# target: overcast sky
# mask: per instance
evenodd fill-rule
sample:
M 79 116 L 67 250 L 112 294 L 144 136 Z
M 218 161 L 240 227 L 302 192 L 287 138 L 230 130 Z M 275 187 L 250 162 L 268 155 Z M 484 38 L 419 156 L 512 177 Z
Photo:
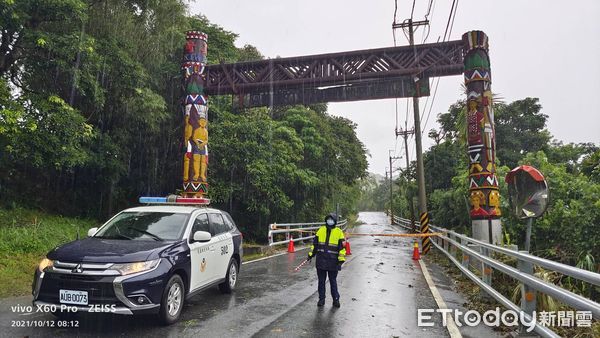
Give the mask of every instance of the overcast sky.
M 555 138 L 564 142 L 593 142 L 600 145 L 600 111 L 594 103 L 600 95 L 600 0 L 546 0 L 526 1 L 458 0 L 458 8 L 450 40 L 458 40 L 465 31 L 482 30 L 489 36 L 492 77 L 492 91 L 507 102 L 528 97 L 538 97 L 548 120 L 548 128 Z M 394 0 L 357 1 L 353 0 L 198 0 L 190 4 L 190 14 L 205 14 L 212 22 L 240 35 L 236 45 L 253 44 L 264 56 L 273 58 L 355 50 L 393 46 L 392 24 L 394 8 Z M 395 99 L 329 104 L 329 113 L 346 117 L 357 123 L 357 133 L 369 152 L 369 171 L 383 174 L 388 166 L 388 149 L 395 150 L 396 156 L 404 156 L 404 148 L 400 138 L 396 139 L 394 133 L 396 110 Z M 462 76 L 441 78 L 429 119 L 424 128 L 424 147 L 428 148 L 433 143 L 426 135 L 430 129 L 437 128 L 436 115 L 446 111 L 449 105 L 464 97 L 461 87 Z M 436 42 L 444 33 L 452 1 L 448 0 L 435 0 L 431 16 L 431 29 L 427 42 Z M 410 16 L 412 1 L 398 0 L 398 22 Z M 417 0 L 413 20 L 421 20 L 426 12 L 429 0 Z M 398 117 L 403 125 L 406 116 L 407 99 L 398 99 Z M 420 107 L 425 110 L 425 121 L 433 99 L 421 98 Z M 396 34 L 398 46 L 408 44 L 399 29 Z M 423 40 L 423 29 L 417 31 L 415 40 L 419 42 Z M 410 143 L 410 160 L 414 159 L 414 138 Z M 412 126 L 412 104 L 407 123 Z M 393 165 L 405 165 L 404 158 Z

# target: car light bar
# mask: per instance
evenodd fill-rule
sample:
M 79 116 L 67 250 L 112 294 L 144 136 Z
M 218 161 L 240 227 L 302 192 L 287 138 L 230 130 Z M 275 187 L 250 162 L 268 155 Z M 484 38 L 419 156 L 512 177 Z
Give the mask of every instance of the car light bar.
M 210 199 L 204 198 L 192 198 L 176 197 L 172 198 L 164 197 L 139 197 L 139 203 L 144 204 L 169 204 L 174 205 L 172 204 L 178 205 L 176 204 L 183 205 L 187 204 L 190 205 L 207 205 L 210 203 Z

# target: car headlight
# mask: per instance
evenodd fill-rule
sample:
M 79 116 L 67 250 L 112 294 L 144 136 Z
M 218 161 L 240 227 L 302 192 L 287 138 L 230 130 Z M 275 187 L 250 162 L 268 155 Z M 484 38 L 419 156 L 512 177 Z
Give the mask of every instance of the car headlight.
M 45 269 L 53 266 L 54 262 L 54 261 L 47 258 L 45 258 L 39 263 L 38 268 L 38 269 L 40 272 L 44 272 Z
M 154 268 L 160 263 L 160 258 L 155 260 L 142 262 L 127 263 L 119 264 L 115 264 L 110 268 L 117 271 L 122 275 L 127 275 L 140 272 L 146 271 Z

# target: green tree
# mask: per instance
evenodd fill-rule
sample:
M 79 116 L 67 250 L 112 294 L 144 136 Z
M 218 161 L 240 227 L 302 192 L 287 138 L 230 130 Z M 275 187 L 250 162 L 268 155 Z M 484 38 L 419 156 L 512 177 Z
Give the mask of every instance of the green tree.
M 547 150 L 551 138 L 550 134 L 546 128 L 547 115 L 541 113 L 542 108 L 537 98 L 528 98 L 515 101 L 509 104 L 500 103 L 494 105 L 495 121 L 496 147 L 497 156 L 501 165 L 506 165 L 511 168 L 515 167 L 520 159 L 528 152 L 535 152 L 541 150 Z
M 359 199 L 357 205 L 357 210 L 364 211 L 381 211 L 385 210 L 386 193 L 389 189 L 389 184 L 386 184 L 387 180 L 377 174 L 369 173 L 367 177 L 360 179 L 358 184 L 360 188 Z
M 581 166 L 581 172 L 590 178 L 590 180 L 596 183 L 600 183 L 600 149 L 599 149 L 583 158 Z
M 252 61 L 260 60 L 264 59 L 264 57 L 256 47 L 252 45 L 247 44 L 242 47 L 243 48 L 238 48 L 238 55 L 237 62 Z
M 450 189 L 452 186 L 452 179 L 455 175 L 457 171 L 467 168 L 466 154 L 463 147 L 457 141 L 448 141 L 432 146 L 424 155 L 424 162 L 426 189 L 428 194 L 437 189 Z
M 78 31 L 86 17 L 85 13 L 86 7 L 85 1 L 79 0 L 50 0 L 46 1 L 26 0 L 5 0 L 0 2 L 0 78 L 8 75 L 17 82 L 23 71 L 23 67 L 28 67 L 34 56 L 44 57 L 43 48 L 49 44 L 72 39 L 74 32 Z M 66 44 L 61 47 L 70 47 Z
M 599 150 L 598 146 L 597 146 L 592 143 L 581 143 L 577 144 L 573 143 L 565 144 L 555 140 L 546 151 L 548 158 L 551 163 L 561 163 L 565 164 L 568 172 L 571 173 L 577 173 L 581 171 L 583 165 L 582 161 L 587 158 L 589 160 L 585 164 L 589 164 L 590 155 Z
M 277 119 L 271 118 L 266 109 L 252 109 L 236 114 L 231 113 L 228 106 L 211 107 L 213 119 L 211 123 L 211 149 L 210 164 L 211 196 L 215 205 L 231 211 L 239 219 L 243 219 L 242 226 L 253 238 L 264 239 L 264 226 L 271 222 L 302 221 L 320 219 L 325 212 L 334 210 L 334 204 L 340 203 L 343 215 L 352 212 L 357 202 L 358 191 L 355 182 L 364 175 L 366 168 L 366 159 L 362 145 L 356 138 L 353 125 L 348 121 L 321 114 L 301 106 L 290 107 L 280 112 Z M 355 160 L 355 149 L 363 150 L 360 154 L 358 164 L 350 167 L 343 159 Z M 346 129 L 352 132 L 335 135 L 332 129 L 341 130 Z M 337 162 L 332 154 L 338 153 Z M 331 124 L 332 119 L 338 124 Z
M 466 116 L 465 113 L 465 106 L 466 104 L 464 100 L 456 102 L 449 107 L 448 112 L 444 113 L 438 114 L 437 121 L 440 125 L 440 131 L 436 133 L 442 138 L 448 140 L 460 140 L 462 135 L 466 134 L 466 129 L 464 129 Z

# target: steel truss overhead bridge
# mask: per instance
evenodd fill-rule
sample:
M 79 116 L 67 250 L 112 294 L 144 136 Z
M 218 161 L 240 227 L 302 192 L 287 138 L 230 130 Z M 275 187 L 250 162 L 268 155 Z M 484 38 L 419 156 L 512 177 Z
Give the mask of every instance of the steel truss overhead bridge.
M 463 41 L 453 41 L 410 46 L 393 47 L 314 55 L 225 64 L 225 63 L 206 66 L 206 86 L 204 90 L 207 95 L 235 95 L 238 99 L 236 104 L 245 107 L 304 104 L 421 96 L 429 96 L 429 77 L 461 75 L 463 71 Z

